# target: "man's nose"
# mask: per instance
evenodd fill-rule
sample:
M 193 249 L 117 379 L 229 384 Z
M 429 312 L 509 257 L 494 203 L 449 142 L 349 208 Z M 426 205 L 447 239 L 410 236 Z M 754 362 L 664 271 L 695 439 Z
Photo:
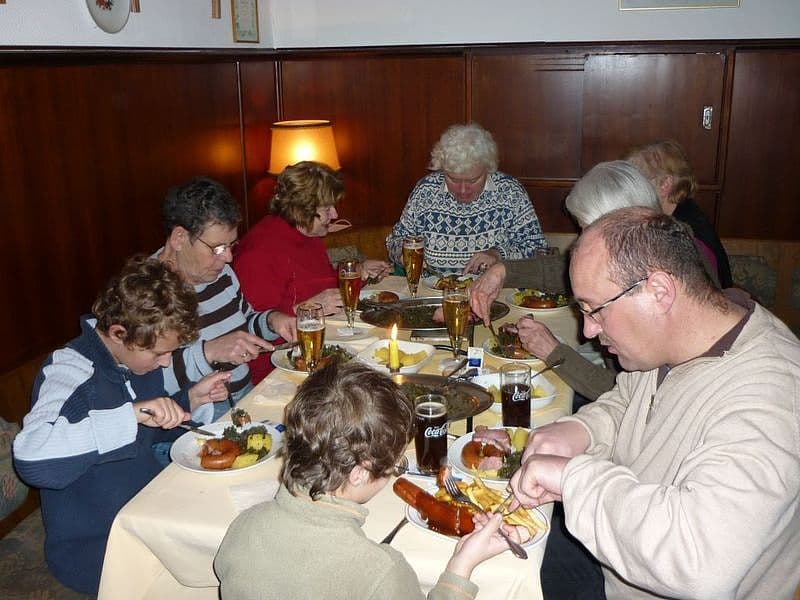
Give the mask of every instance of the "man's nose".
M 585 337 L 590 339 L 598 336 L 602 329 L 601 325 L 593 318 L 584 315 L 583 320 L 583 333 Z

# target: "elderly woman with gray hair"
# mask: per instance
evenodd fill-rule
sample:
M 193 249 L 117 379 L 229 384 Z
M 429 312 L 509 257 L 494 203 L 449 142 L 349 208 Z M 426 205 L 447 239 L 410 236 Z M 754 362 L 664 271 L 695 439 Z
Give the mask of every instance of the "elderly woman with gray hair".
M 391 261 L 402 265 L 402 241 L 405 236 L 422 235 L 425 241 L 425 260 L 429 268 L 444 273 L 459 273 L 478 272 L 502 259 L 517 259 L 533 256 L 537 248 L 545 248 L 546 242 L 533 206 L 523 186 L 514 178 L 498 171 L 497 147 L 490 133 L 476 123 L 452 125 L 443 134 L 431 152 L 430 168 L 433 172 L 421 179 L 412 191 L 399 220 L 385 242 Z

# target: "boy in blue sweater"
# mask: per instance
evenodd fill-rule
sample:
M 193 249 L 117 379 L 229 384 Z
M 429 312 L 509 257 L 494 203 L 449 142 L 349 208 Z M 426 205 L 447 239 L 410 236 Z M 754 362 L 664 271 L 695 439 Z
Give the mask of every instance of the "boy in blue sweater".
M 181 431 L 175 427 L 192 416 L 190 412 L 201 405 L 226 398 L 225 382 L 230 374 L 216 372 L 171 398 L 165 393 L 161 367 L 168 365 L 173 351 L 197 337 L 197 297 L 168 266 L 156 260 L 136 256 L 128 261 L 118 276 L 112 279 L 93 305 L 92 315 L 81 318 L 81 335 L 47 357 L 34 383 L 31 408 L 13 445 L 16 469 L 26 482 L 41 489 L 42 515 L 46 532 L 45 555 L 52 573 L 64 584 L 82 593 L 97 594 L 107 538 L 116 513 L 162 469 L 151 448 L 155 441 L 175 439 Z

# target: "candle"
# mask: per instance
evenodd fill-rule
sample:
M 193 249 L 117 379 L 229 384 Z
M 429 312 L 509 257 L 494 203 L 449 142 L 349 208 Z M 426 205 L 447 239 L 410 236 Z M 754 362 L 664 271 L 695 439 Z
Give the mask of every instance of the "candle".
M 397 326 L 395 322 L 392 327 L 388 346 L 389 350 L 389 367 L 390 371 L 395 372 L 399 371 L 400 367 L 400 363 L 399 350 L 397 340 Z

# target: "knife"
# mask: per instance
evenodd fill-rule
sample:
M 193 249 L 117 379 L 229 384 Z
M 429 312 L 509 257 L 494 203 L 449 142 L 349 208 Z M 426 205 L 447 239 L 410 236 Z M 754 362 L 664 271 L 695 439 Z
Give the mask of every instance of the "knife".
M 289 349 L 293 348 L 299 344 L 299 342 L 295 341 L 297 342 L 287 342 L 274 347 L 273 351 L 277 351 Z M 264 352 L 267 350 L 260 350 L 260 352 Z
M 216 437 L 216 434 L 200 428 L 196 426 L 183 423 L 179 423 L 178 426 L 183 429 L 207 436 Z M 155 416 L 154 412 L 148 408 L 144 407 L 140 407 L 139 411 L 143 413 L 151 416 Z

